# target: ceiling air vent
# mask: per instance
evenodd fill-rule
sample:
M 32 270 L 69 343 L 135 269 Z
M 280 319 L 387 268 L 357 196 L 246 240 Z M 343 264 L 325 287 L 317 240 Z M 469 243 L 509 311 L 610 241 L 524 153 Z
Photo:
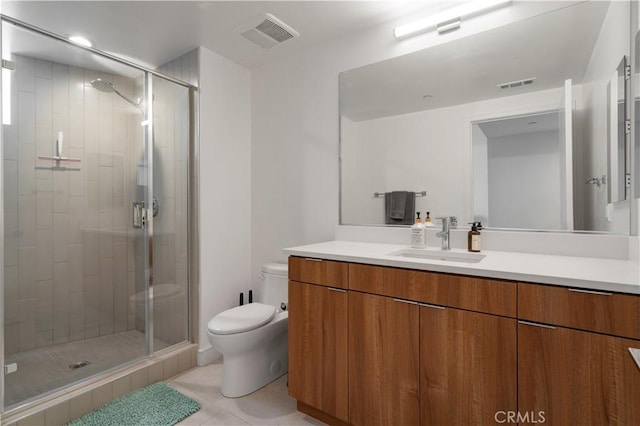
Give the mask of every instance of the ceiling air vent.
M 533 78 L 529 78 L 505 83 L 498 84 L 497 87 L 501 89 L 506 89 L 518 87 L 531 85 L 536 78 L 534 76 Z
M 266 49 L 270 48 L 285 41 L 300 36 L 298 32 L 271 14 L 265 14 L 236 29 L 241 35 L 250 41 Z

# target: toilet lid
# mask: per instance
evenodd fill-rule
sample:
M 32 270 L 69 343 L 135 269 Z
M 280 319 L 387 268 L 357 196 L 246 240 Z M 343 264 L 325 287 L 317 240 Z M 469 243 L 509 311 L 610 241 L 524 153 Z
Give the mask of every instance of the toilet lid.
M 245 305 L 240 306 L 224 311 L 213 318 L 208 322 L 207 327 L 210 333 L 223 335 L 239 333 L 251 330 L 259 327 L 271 321 L 275 314 L 275 306 L 258 303 L 250 303 Z

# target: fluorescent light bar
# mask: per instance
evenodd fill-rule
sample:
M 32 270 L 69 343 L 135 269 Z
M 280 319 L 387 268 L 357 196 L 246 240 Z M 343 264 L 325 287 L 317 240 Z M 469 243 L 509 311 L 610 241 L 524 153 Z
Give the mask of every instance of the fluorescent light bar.
M 72 42 L 76 44 L 81 45 L 87 47 L 92 47 L 92 45 L 91 41 L 81 36 L 71 36 L 67 38 Z
M 475 0 L 453 8 L 445 10 L 435 15 L 404 25 L 394 28 L 394 36 L 397 38 L 404 38 L 422 32 L 436 28 L 440 24 L 475 15 L 510 4 L 512 0 Z

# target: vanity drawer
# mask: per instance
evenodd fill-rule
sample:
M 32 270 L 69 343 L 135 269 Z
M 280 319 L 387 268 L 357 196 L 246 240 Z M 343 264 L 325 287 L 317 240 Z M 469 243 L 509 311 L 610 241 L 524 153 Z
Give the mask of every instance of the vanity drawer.
M 306 258 L 290 256 L 289 261 L 288 273 L 290 280 L 321 285 L 330 287 L 347 288 L 348 272 L 348 264 L 343 262 L 339 262 L 313 258 Z
M 351 264 L 349 268 L 349 289 L 433 304 L 510 317 L 516 317 L 516 283 L 508 281 L 405 269 Z
M 640 339 L 640 296 L 629 295 L 581 289 L 523 283 L 518 283 L 518 318 L 526 320 L 609 334 L 617 336 Z

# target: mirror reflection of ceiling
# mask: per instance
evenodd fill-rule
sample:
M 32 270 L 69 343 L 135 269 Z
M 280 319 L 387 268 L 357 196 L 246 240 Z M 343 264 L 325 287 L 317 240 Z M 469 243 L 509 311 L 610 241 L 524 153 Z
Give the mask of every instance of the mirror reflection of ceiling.
M 576 84 L 581 84 L 610 2 L 597 1 L 580 3 L 549 13 L 386 61 L 341 73 L 341 114 L 354 122 L 426 110 L 560 87 L 568 77 Z M 497 84 L 535 77 L 533 84 L 509 89 L 499 89 Z
M 547 132 L 558 132 L 560 128 L 559 124 L 558 111 L 535 115 L 529 115 L 513 118 L 489 121 L 477 123 L 487 138 L 499 138 L 509 136 L 534 133 Z

